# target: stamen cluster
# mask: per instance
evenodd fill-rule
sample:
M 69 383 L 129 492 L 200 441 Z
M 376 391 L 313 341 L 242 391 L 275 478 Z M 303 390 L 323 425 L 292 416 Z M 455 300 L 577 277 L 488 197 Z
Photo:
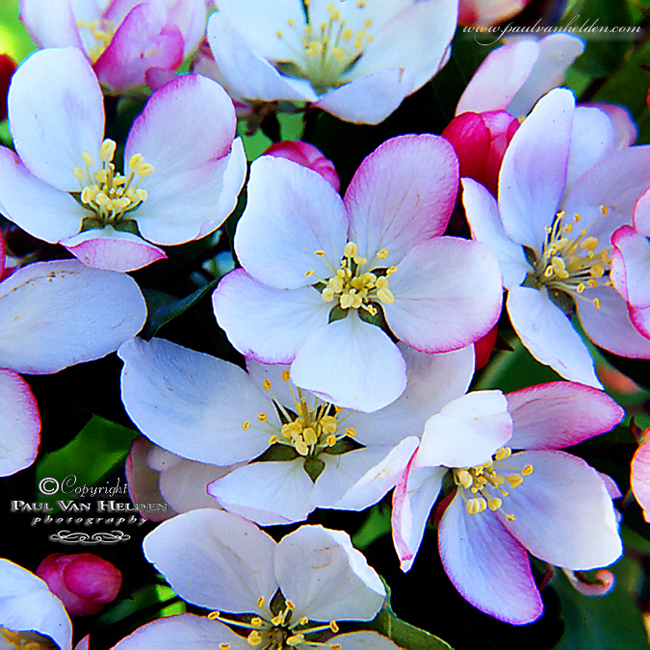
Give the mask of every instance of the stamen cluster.
M 107 48 L 115 34 L 117 28 L 112 20 L 108 19 L 102 19 L 100 20 L 85 20 L 79 21 L 75 24 L 79 30 L 88 30 L 94 43 L 88 50 L 88 56 L 95 63 Z
M 114 225 L 123 219 L 125 214 L 135 209 L 149 197 L 147 191 L 139 186 L 142 178 L 151 175 L 154 170 L 153 166 L 145 162 L 142 154 L 135 154 L 128 160 L 129 176 L 118 173 L 112 161 L 116 150 L 116 144 L 113 140 L 105 139 L 100 147 L 99 156 L 102 163 L 102 168 L 93 172 L 91 170 L 96 161 L 88 151 L 81 154 L 85 167 L 74 167 L 73 174 L 80 181 L 81 188 L 80 201 L 96 214 L 95 218 L 102 226 L 108 224 Z M 134 184 L 134 179 L 137 174 L 138 180 Z
M 394 296 L 390 290 L 388 276 L 395 272 L 396 268 L 392 267 L 385 269 L 374 269 L 374 272 L 362 270 L 368 264 L 368 260 L 359 253 L 357 243 L 349 242 L 345 247 L 341 266 L 327 282 L 321 291 L 322 299 L 329 303 L 337 299 L 342 310 L 362 308 L 373 317 L 378 311 L 372 304 L 373 299 L 377 299 L 386 304 L 393 304 Z M 378 259 L 385 259 L 389 252 L 384 249 L 377 254 Z M 316 255 L 323 255 L 322 251 L 316 251 Z
M 305 2 L 305 8 L 307 15 L 307 22 L 301 35 L 298 31 L 301 47 L 292 47 L 296 53 L 296 60 L 289 71 L 296 76 L 308 79 L 317 93 L 321 94 L 332 88 L 342 85 L 341 76 L 352 68 L 363 52 L 366 45 L 374 40 L 374 36 L 367 34 L 367 30 L 372 24 L 372 20 L 368 18 L 363 21 L 363 28 L 356 32 L 346 24 L 346 19 L 341 17 L 339 11 L 330 3 L 327 8 L 328 18 L 317 27 L 310 22 L 309 5 Z M 365 9 L 365 2 L 361 0 L 356 5 L 359 10 Z M 295 22 L 290 18 L 287 24 L 295 30 Z M 282 31 L 278 30 L 277 37 L 284 40 Z M 280 64 L 284 71 L 287 66 Z
M 521 469 L 501 464 L 502 461 L 510 457 L 513 451 L 508 447 L 501 447 L 488 462 L 469 468 L 453 469 L 453 476 L 455 484 L 464 490 L 468 490 L 473 496 L 467 498 L 463 491 L 462 495 L 466 502 L 466 509 L 469 514 L 479 514 L 488 508 L 492 511 L 500 510 L 503 502 L 502 497 L 508 497 L 509 493 L 503 487 L 507 484 L 512 489 L 519 487 L 524 481 L 524 477 L 529 476 L 533 471 L 533 465 L 527 465 Z M 508 521 L 514 521 L 515 516 L 510 514 L 505 516 Z M 499 473 L 499 470 L 507 470 L 508 473 Z
M 608 248 L 599 249 L 600 243 L 596 237 L 587 236 L 587 229 L 580 229 L 577 236 L 573 235 L 574 225 L 581 222 L 580 215 L 576 214 L 572 223 L 565 223 L 566 213 L 561 211 L 556 214 L 552 225 L 546 228 L 547 235 L 539 259 L 535 260 L 535 281 L 538 287 L 545 286 L 552 292 L 561 292 L 574 297 L 582 293 L 588 288 L 594 288 L 603 282 L 610 284 L 608 279 L 611 266 L 610 252 Z M 601 205 L 601 214 L 607 215 L 607 208 Z M 593 302 L 596 307 L 600 306 L 597 297 Z
M 231 627 L 251 630 L 246 638 L 248 645 L 255 647 L 261 646 L 262 650 L 286 650 L 302 644 L 313 646 L 320 646 L 327 645 L 334 650 L 338 650 L 341 645 L 324 643 L 306 640 L 307 636 L 328 631 L 336 633 L 340 630 L 336 621 L 331 621 L 327 624 L 309 627 L 309 620 L 306 616 L 291 624 L 292 615 L 295 609 L 294 603 L 287 599 L 284 603 L 284 608 L 268 619 L 260 616 L 251 616 L 249 622 L 241 621 L 224 617 L 219 611 L 211 612 L 208 616 L 209 620 L 219 621 Z M 261 596 L 256 602 L 261 609 L 265 603 L 265 598 Z M 222 643 L 219 650 L 229 650 L 231 645 L 227 643 Z

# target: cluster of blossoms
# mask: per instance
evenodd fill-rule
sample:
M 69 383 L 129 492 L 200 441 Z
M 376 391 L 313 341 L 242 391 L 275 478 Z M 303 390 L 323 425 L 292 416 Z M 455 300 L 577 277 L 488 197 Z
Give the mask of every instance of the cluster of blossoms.
M 363 511 L 392 494 L 391 536 L 402 571 L 411 571 L 431 519 L 436 519 L 440 558 L 451 583 L 476 608 L 512 625 L 528 624 L 543 615 L 543 604 L 528 554 L 571 573 L 611 566 L 623 552 L 614 500 L 622 495 L 614 481 L 565 449 L 614 429 L 626 414 L 604 391 L 582 329 L 592 343 L 618 356 L 650 360 L 650 147 L 634 146 L 636 127 L 620 107 L 577 104 L 573 91 L 560 87 L 565 70 L 581 53 L 585 43 L 567 33 L 516 41 L 491 51 L 470 82 L 443 134 L 403 134 L 386 140 L 363 159 L 342 192 L 335 165 L 308 142 L 277 143 L 248 166 L 237 118 L 253 127 L 281 110 L 303 111 L 306 121 L 320 110 L 350 123 L 379 124 L 446 65 L 457 23 L 485 25 L 509 18 L 528 3 L 518 1 L 216 0 L 209 17 L 207 0 L 98 0 L 93 2 L 21 0 L 21 17 L 39 48 L 14 73 L 7 99 L 13 148 L 0 147 L 0 209 L 7 221 L 69 258 L 36 262 L 7 255 L 0 240 L 0 476 L 9 476 L 34 464 L 42 431 L 37 403 L 23 374 L 48 374 L 116 352 L 122 362 L 121 401 L 138 432 L 125 466 L 132 501 L 171 506 L 145 515 L 159 523 L 144 540 L 144 554 L 183 600 L 207 613 L 163 617 L 135 630 L 115 645 L 116 650 L 250 647 L 273 650 L 327 646 L 333 650 L 397 650 L 395 641 L 367 627 L 386 608 L 387 588 L 345 532 L 303 524 L 276 540 L 258 527 L 302 523 L 317 509 Z M 33 573 L 6 559 L 0 560 L 0 647 L 72 650 L 71 616 L 93 615 L 120 593 L 122 573 L 103 557 L 53 554 Z M 214 318 L 227 337 L 236 364 L 149 334 L 137 339 L 149 314 L 134 272 L 174 256 L 174 247 L 228 232 L 231 269 L 211 285 Z M 508 318 L 523 347 L 565 379 L 509 392 L 470 389 L 477 368 L 485 364 L 501 326 Z M 124 141 L 112 138 L 116 96 L 144 97 L 152 91 Z M 650 501 L 650 453 L 645 443 L 634 458 L 634 491 L 644 508 Z M 191 54 L 190 74 L 176 73 Z

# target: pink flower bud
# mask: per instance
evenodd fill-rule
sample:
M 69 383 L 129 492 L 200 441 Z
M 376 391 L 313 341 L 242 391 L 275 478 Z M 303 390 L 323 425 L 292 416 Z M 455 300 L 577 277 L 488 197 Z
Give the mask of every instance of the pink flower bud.
M 308 168 L 318 173 L 338 191 L 340 188 L 340 182 L 336 170 L 332 161 L 325 157 L 319 149 L 308 143 L 300 141 L 282 141 L 273 144 L 266 150 L 265 154 L 290 160 Z
M 475 343 L 475 368 L 477 370 L 487 365 L 497 340 L 498 336 L 498 323 L 485 335 Z
M 116 598 L 122 583 L 122 573 L 111 563 L 92 553 L 71 554 L 55 553 L 46 557 L 38 567 L 36 574 L 47 583 L 50 589 L 62 602 L 71 616 L 82 616 L 95 614 Z
M 16 67 L 14 60 L 6 54 L 0 54 L 0 121 L 4 120 L 7 116 L 7 96 L 10 83 L 11 77 Z
M 459 158 L 461 177 L 469 177 L 485 185 L 493 194 L 497 194 L 498 178 L 506 148 L 519 126 L 519 121 L 514 117 L 505 111 L 490 111 L 482 113 L 467 112 L 455 117 L 445 129 L 442 134 L 454 147 Z

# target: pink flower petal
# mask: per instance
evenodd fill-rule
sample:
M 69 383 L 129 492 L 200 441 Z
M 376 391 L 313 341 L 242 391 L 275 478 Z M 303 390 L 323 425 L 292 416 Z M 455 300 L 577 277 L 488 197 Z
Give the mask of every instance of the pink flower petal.
M 556 566 L 576 570 L 586 570 L 610 565 L 622 555 L 622 546 L 613 504 L 603 481 L 597 472 L 581 459 L 560 451 L 530 451 L 514 454 L 507 460 L 509 466 L 522 467 L 532 465 L 533 471 L 517 489 L 509 489 L 509 496 L 504 499 L 503 510 L 496 513 L 510 533 L 535 556 Z M 504 512 L 515 515 L 514 521 L 506 521 Z
M 424 352 L 444 352 L 466 346 L 478 340 L 494 326 L 501 312 L 502 298 L 502 282 L 496 259 L 485 244 L 452 237 L 436 237 L 412 249 L 397 266 L 397 270 L 390 277 L 390 289 L 395 298 L 393 304 L 382 304 L 387 323 L 394 334 L 410 346 Z M 464 264 L 457 264 L 460 258 Z
M 508 531 L 492 512 L 486 511 L 473 515 L 467 513 L 462 498 L 457 494 L 446 510 L 439 525 L 439 549 L 442 563 L 449 578 L 461 595 L 473 605 L 482 611 L 508 623 L 519 625 L 530 623 L 540 617 L 543 611 L 543 604 L 531 572 L 528 554 L 524 548 Z
M 631 484 L 632 490 L 637 501 L 643 510 L 643 515 L 646 522 L 650 523 L 650 441 L 647 440 L 639 446 L 634 455 L 631 466 Z
M 336 191 L 321 175 L 294 162 L 270 156 L 262 156 L 253 163 L 247 189 L 247 206 L 237 226 L 235 237 L 235 250 L 242 265 L 250 275 L 261 282 L 278 289 L 294 289 L 311 285 L 320 278 L 329 278 L 339 266 L 347 240 L 348 220 L 342 200 Z
M 150 244 L 134 234 L 114 230 L 110 225 L 101 230 L 94 229 L 85 231 L 76 236 L 61 242 L 64 247 L 86 265 L 100 269 L 123 272 L 134 271 L 149 265 L 158 260 L 167 258 L 166 253 L 161 249 Z
M 513 420 L 513 435 L 508 444 L 515 449 L 558 449 L 573 445 L 611 430 L 624 418 L 625 412 L 611 398 L 601 391 L 591 387 L 571 382 L 552 382 L 526 388 L 506 395 L 508 402 L 508 408 Z
M 350 239 L 358 244 L 360 251 L 371 261 L 381 249 L 387 249 L 386 266 L 397 263 L 413 246 L 444 232 L 455 204 L 458 182 L 458 160 L 452 146 L 442 137 L 425 134 L 400 136 L 385 142 L 364 160 L 356 172 L 346 192 L 344 200 L 351 220 Z
M 52 48 L 72 46 L 84 51 L 70 0 L 53 0 L 44 4 L 39 0 L 20 0 L 20 19 L 37 45 L 42 48 Z
M 41 424 L 37 404 L 28 384 L 16 373 L 9 370 L 0 370 L 0 476 L 9 476 L 31 465 L 36 457 L 40 440 Z
M 146 69 L 150 67 L 159 67 L 167 69 L 175 69 L 182 63 L 184 46 L 183 37 L 178 27 L 169 21 L 167 10 L 161 3 L 145 2 L 133 8 L 119 26 L 109 45 L 95 63 L 94 68 L 101 83 L 115 92 L 144 85 Z

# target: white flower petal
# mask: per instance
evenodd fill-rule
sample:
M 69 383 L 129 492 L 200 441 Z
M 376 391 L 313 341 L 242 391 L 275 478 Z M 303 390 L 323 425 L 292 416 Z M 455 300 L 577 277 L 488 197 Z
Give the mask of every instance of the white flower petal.
M 397 399 L 405 389 L 407 381 L 405 362 L 398 348 L 380 328 L 362 321 L 353 309 L 351 313 L 344 318 L 312 331 L 296 355 L 291 367 L 291 379 L 295 384 L 312 392 L 337 405 L 362 411 L 373 411 L 384 407 Z
M 349 535 L 342 531 L 327 530 L 321 526 L 303 526 L 296 531 L 284 537 L 278 545 L 275 558 L 275 571 L 279 585 L 284 596 L 296 604 L 295 618 L 306 616 L 313 621 L 368 621 L 374 618 L 384 602 L 386 591 L 378 575 L 368 564 L 362 553 L 353 547 Z
M 100 358 L 117 349 L 119 345 L 135 336 L 144 324 L 146 317 L 146 305 L 138 286 L 132 278 L 124 274 L 93 269 L 75 261 L 38 262 L 22 268 L 0 283 L 0 366 L 22 372 L 34 374 L 52 373 L 74 364 Z
M 146 536 L 143 544 L 145 555 L 167 579 L 175 592 L 185 600 L 199 606 L 234 613 L 263 613 L 257 602 L 261 595 L 269 603 L 278 586 L 273 572 L 273 561 L 276 544 L 273 539 L 250 522 L 236 515 L 217 510 L 200 509 L 181 514 L 161 524 Z
M 41 422 L 36 402 L 28 384 L 17 374 L 9 370 L 0 370 L 0 476 L 9 476 L 31 465 L 36 457 L 40 439 Z
M 539 362 L 550 366 L 563 377 L 571 381 L 575 381 L 598 388 L 603 388 L 595 373 L 593 360 L 588 349 L 572 325 L 570 319 L 550 300 L 546 287 L 540 290 L 526 287 L 515 287 L 510 289 L 507 301 L 507 307 L 513 327 L 524 345 Z
M 128 414 L 141 431 L 156 444 L 188 459 L 222 466 L 254 458 L 267 448 L 271 429 L 258 424 L 257 415 L 264 412 L 272 422 L 276 417 L 272 401 L 253 385 L 245 371 L 233 364 L 206 354 L 193 351 L 162 339 L 152 339 L 149 343 L 135 338 L 120 348 L 119 355 L 125 362 L 122 374 L 122 398 Z
M 75 47 L 60 49 L 45 49 L 32 54 L 19 68 L 14 75 L 8 96 L 9 117 L 13 139 L 19 156 L 30 171 L 39 178 L 59 189 L 72 192 L 79 191 L 79 182 L 72 172 L 74 167 L 85 167 L 80 153 L 87 152 L 97 161 L 104 128 L 104 110 L 102 93 L 96 77 L 84 54 Z
M 27 570 L 9 560 L 0 558 L 0 619 L 3 627 L 15 631 L 32 631 L 51 637 L 61 650 L 71 650 L 72 626 L 62 602 L 54 596 L 45 582 Z

